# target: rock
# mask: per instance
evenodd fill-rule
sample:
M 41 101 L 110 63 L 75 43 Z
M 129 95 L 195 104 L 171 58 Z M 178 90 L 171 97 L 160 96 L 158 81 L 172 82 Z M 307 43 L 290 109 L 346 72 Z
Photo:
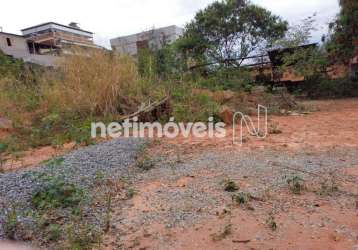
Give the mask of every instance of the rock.
M 217 91 L 212 94 L 213 99 L 217 102 L 221 104 L 223 104 L 228 102 L 232 100 L 235 96 L 235 92 L 228 90 L 224 91 Z
M 290 116 L 300 116 L 301 114 L 297 112 L 293 112 L 291 111 L 289 112 L 288 112 Z
M 243 240 L 240 239 L 238 240 L 232 240 L 233 243 L 248 243 L 252 240 L 248 239 L 241 239 Z
M 258 87 L 253 87 L 251 92 L 253 93 L 251 94 L 261 94 L 266 92 L 266 87 L 264 86 L 256 86 Z
M 5 118 L 0 117 L 0 130 L 2 129 L 6 130 L 10 130 L 13 129 L 13 126 L 11 121 Z
M 233 91 L 227 90 L 228 91 L 223 91 L 223 100 L 225 101 L 229 101 L 234 98 L 235 93 Z
M 0 249 L 13 250 L 31 250 L 31 248 L 25 245 L 20 244 L 11 242 L 1 242 L 0 245 Z
M 247 115 L 257 115 L 258 114 L 258 110 L 259 109 L 250 107 L 248 108 L 247 109 Z
M 224 123 L 228 124 L 232 124 L 233 122 L 234 111 L 229 107 L 225 106 L 223 106 L 219 114 L 219 116 Z

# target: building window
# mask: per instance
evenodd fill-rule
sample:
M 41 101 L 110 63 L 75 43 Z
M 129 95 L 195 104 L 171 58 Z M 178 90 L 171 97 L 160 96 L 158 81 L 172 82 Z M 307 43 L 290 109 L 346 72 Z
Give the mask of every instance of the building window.
M 356 64 L 352 64 L 351 67 L 351 77 L 353 81 L 358 81 L 358 63 Z
M 7 44 L 9 47 L 12 46 L 11 39 L 10 38 L 6 38 Z

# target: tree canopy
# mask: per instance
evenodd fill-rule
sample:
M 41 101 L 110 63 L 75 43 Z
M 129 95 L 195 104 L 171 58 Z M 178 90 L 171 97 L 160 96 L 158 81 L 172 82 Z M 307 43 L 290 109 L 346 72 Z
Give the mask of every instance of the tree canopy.
M 241 65 L 243 58 L 247 57 L 261 48 L 268 47 L 276 40 L 283 37 L 287 29 L 288 23 L 264 8 L 251 3 L 249 0 L 224 0 L 215 2 L 197 13 L 193 21 L 187 25 L 183 38 L 179 40 L 177 44 L 179 48 L 188 57 L 195 59 L 196 63 L 213 64 L 226 67 L 237 67 Z
M 341 10 L 335 22 L 330 23 L 330 27 L 333 32 L 330 43 L 328 48 L 330 51 L 332 53 L 339 58 L 346 60 L 351 58 L 353 54 L 358 54 L 358 0 L 340 0 Z

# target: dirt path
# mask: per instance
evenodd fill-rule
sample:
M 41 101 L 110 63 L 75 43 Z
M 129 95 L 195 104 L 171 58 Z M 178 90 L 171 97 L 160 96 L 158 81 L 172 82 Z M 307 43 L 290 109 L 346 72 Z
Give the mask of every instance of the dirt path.
M 260 140 L 252 138 L 242 147 L 233 146 L 230 140 L 219 140 L 191 139 L 162 140 L 160 144 L 150 149 L 150 155 L 156 156 L 157 163 L 155 168 L 140 174 L 131 180 L 137 192 L 133 199 L 124 203 L 120 201 L 114 205 L 112 228 L 105 239 L 105 249 L 356 249 L 358 242 L 358 162 L 358 100 L 328 101 L 312 102 L 307 105 L 316 105 L 321 111 L 306 115 L 271 117 L 269 122 L 276 123 L 282 134 L 273 134 L 264 140 Z M 233 193 L 224 191 L 224 184 L 229 178 L 241 189 Z M 288 180 L 295 177 L 303 178 L 299 183 L 299 194 L 295 194 L 296 190 L 289 187 Z M 236 197 L 244 197 L 244 203 L 240 205 Z

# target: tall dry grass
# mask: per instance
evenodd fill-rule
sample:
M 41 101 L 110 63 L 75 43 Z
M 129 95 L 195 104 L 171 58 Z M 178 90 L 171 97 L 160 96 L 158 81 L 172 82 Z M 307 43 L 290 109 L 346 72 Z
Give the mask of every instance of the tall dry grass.
M 12 75 L 5 77 L 0 77 L 0 117 L 5 117 L 11 120 L 17 129 L 11 140 L 25 148 L 46 145 L 61 145 L 66 142 L 72 141 L 90 143 L 90 124 L 95 120 L 108 121 L 121 116 L 130 114 L 138 110 L 143 103 L 153 102 L 165 97 L 167 92 L 165 86 L 154 81 L 142 78 L 138 74 L 136 62 L 131 57 L 115 55 L 107 51 L 97 50 L 77 50 L 59 61 L 58 67 L 44 70 L 40 73 L 34 74 L 35 79 L 24 81 L 24 77 L 19 77 Z
M 110 52 L 99 50 L 81 50 L 77 49 L 58 62 L 58 67 L 46 70 L 40 74 L 34 74 L 35 79 L 27 81 L 14 77 L 0 81 L 0 116 L 3 115 L 13 121 L 18 129 L 16 140 L 24 144 L 23 148 L 44 145 L 60 145 L 70 141 L 90 143 L 90 124 L 94 121 L 112 121 L 135 112 L 140 108 L 170 95 L 171 105 L 168 109 L 177 121 L 206 121 L 208 117 L 216 114 L 219 109 L 218 104 L 209 96 L 205 94 L 196 94 L 191 90 L 196 87 L 193 83 L 182 81 L 158 80 L 156 76 L 139 76 L 138 71 L 138 66 L 136 61 L 130 57 L 117 55 Z
M 154 87 L 153 84 L 140 78 L 138 74 L 137 67 L 134 60 L 127 56 L 121 56 L 99 50 L 92 51 L 77 51 L 71 55 L 67 56 L 60 64 L 57 71 L 49 73 L 42 79 L 41 88 L 43 100 L 52 109 L 64 112 L 70 112 L 78 114 L 81 116 L 92 115 L 106 116 L 118 114 L 125 114 L 135 111 L 141 103 L 150 98 L 158 98 L 166 92 L 158 86 Z

